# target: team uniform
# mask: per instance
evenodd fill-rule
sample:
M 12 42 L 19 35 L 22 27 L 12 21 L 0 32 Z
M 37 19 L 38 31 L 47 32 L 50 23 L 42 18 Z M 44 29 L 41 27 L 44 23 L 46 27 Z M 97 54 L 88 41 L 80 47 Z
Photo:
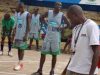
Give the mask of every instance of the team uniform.
M 57 28 L 57 27 L 61 26 L 61 22 L 63 14 L 64 13 L 60 12 L 56 15 L 54 17 L 53 10 L 49 10 L 48 15 L 48 24 L 47 31 L 43 44 L 42 48 L 42 52 L 40 53 L 45 54 L 57 55 L 60 54 L 60 43 L 61 39 L 60 32 Z
M 40 39 L 43 39 L 44 40 L 47 30 L 47 25 L 48 27 L 47 23 L 43 23 L 41 26 L 40 31 Z
M 12 15 L 12 17 L 15 21 L 15 23 L 13 27 L 13 29 L 16 27 L 17 23 L 18 13 L 16 11 L 14 15 Z
M 25 37 L 26 32 L 27 20 L 26 22 L 27 18 L 27 15 L 30 13 L 26 11 L 22 14 L 20 13 L 18 13 L 17 22 L 16 29 L 15 40 L 14 47 L 19 49 L 24 50 L 28 48 L 27 42 L 25 41 L 23 41 L 24 35 Z M 21 14 L 21 15 L 20 16 L 20 14 Z
M 39 21 L 40 17 L 40 14 L 37 14 L 36 17 L 33 13 L 32 16 L 32 17 L 30 29 L 29 38 L 32 39 L 39 40 L 39 36 L 40 24 L 40 19 Z

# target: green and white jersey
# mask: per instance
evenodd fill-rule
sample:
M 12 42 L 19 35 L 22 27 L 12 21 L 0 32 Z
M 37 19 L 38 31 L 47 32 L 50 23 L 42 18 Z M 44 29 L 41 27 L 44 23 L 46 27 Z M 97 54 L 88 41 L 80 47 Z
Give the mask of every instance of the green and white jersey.
M 29 12 L 25 11 L 23 14 L 19 13 L 18 12 L 17 23 L 16 30 L 15 39 L 22 40 L 23 40 L 24 35 L 25 37 L 27 23 L 27 16 Z
M 37 14 L 36 17 L 33 13 L 32 15 L 31 24 L 30 29 L 30 33 L 38 33 L 38 32 L 40 28 L 40 19 L 39 21 L 40 17 L 40 14 Z

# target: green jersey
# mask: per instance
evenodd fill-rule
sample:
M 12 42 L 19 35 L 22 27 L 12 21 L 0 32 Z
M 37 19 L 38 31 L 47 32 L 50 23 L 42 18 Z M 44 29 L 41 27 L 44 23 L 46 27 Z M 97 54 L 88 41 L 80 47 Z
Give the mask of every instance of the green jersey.
M 11 31 L 12 27 L 13 28 L 15 21 L 12 17 L 8 20 L 5 20 L 3 17 L 2 22 L 2 29 L 5 29 L 5 31 Z

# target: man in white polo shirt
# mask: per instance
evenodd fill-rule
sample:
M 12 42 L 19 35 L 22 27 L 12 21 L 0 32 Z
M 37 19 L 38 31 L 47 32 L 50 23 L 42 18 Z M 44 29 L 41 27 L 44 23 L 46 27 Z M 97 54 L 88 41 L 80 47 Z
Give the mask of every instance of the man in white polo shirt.
M 98 69 L 97 67 L 99 55 L 99 48 L 98 50 L 99 44 L 99 29 L 97 25 L 93 20 L 89 19 L 87 19 L 84 15 L 83 11 L 81 7 L 77 5 L 74 5 L 70 6 L 68 10 L 67 15 L 72 25 L 75 25 L 74 30 L 73 28 L 72 42 L 71 46 L 73 51 L 74 52 L 72 57 L 71 58 L 71 59 L 67 68 L 67 75 L 94 75 L 98 74 Z

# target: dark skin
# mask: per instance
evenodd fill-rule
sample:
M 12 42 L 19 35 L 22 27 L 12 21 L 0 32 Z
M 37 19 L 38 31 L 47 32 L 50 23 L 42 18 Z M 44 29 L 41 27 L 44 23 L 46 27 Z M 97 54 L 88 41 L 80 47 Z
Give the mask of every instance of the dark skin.
M 67 15 L 72 25 L 77 25 L 82 24 L 86 21 L 86 17 L 84 16 L 83 11 L 84 10 L 80 9 L 82 8 L 76 5 L 75 5 L 71 8 L 69 8 Z M 99 48 L 100 50 L 100 46 L 98 45 L 93 45 L 91 46 L 94 53 L 93 55 L 91 68 L 90 69 L 89 75 L 94 75 L 94 72 L 97 66 L 98 62 L 99 54 L 100 54 L 99 50 L 100 52 Z M 66 73 L 66 71 L 68 66 L 68 64 L 62 73 L 62 75 L 65 75 Z
M 96 45 L 93 45 L 91 46 L 94 53 L 92 61 L 91 69 L 90 70 L 89 75 L 94 75 L 94 72 L 97 66 L 99 61 L 100 51 L 100 46 Z
M 62 30 L 67 28 L 68 27 L 70 28 L 70 24 L 66 17 L 66 15 L 65 17 L 63 14 L 62 19 L 65 21 L 63 22 L 69 26 L 62 27 L 63 28 L 59 27 L 58 29 Z M 43 21 L 44 21 L 45 18 L 48 17 L 48 12 L 45 13 L 45 14 L 41 16 L 40 20 Z M 56 14 L 53 15 L 57 15 L 59 12 L 59 11 L 54 9 L 54 13 Z
M 27 16 L 27 23 L 25 36 L 23 37 L 23 41 L 26 41 L 27 39 L 28 32 L 30 31 L 30 28 L 31 16 L 29 13 Z M 21 16 L 24 12 L 24 5 L 20 5 L 19 7 L 19 11 L 22 13 L 20 14 Z
M 19 11 L 19 6 L 15 7 L 17 8 L 11 8 L 12 12 L 13 10 L 15 14 L 15 12 L 19 13 L 20 9 Z M 13 30 L 12 40 L 14 40 L 15 35 L 16 31 L 16 26 Z
M 11 18 L 9 13 L 7 13 L 4 15 L 4 19 L 8 21 L 11 19 L 9 18 Z M 3 29 L 3 33 L 5 33 L 6 29 L 5 31 L 5 26 Z M 10 33 L 12 32 L 12 29 L 9 30 L 11 30 Z
M 5 33 L 8 32 L 5 28 L 4 26 L 2 30 L 3 32 L 3 34 L 1 38 L 2 40 L 1 41 L 1 45 L 4 45 L 5 37 L 6 39 Z M 9 45 L 10 44 L 12 43 L 11 37 L 12 39 L 11 35 L 12 31 L 12 27 L 9 32 L 9 35 L 7 36 L 8 40 L 8 47 Z M 7 13 L 4 15 L 4 19 L 8 21 L 11 19 L 9 18 L 11 18 L 9 13 Z M 11 50 L 12 49 L 9 49 L 9 53 Z M 0 49 L 3 50 L 3 49 L 4 48 Z
M 23 36 L 23 41 L 27 41 L 28 32 L 30 31 L 30 28 L 31 16 L 30 14 L 27 14 L 27 20 L 26 18 L 27 22 L 26 31 L 24 38 Z M 18 56 L 19 60 L 23 60 L 24 54 L 24 50 L 18 50 Z M 18 8 L 21 13 L 20 15 L 22 15 L 24 12 L 24 5 L 22 4 L 18 6 Z
M 70 48 L 71 44 L 71 39 L 70 41 L 71 37 L 72 34 L 68 36 L 67 39 L 66 43 L 64 47 L 63 52 L 67 51 L 66 50 L 67 46 L 68 48 L 67 52 L 68 51 L 69 51 L 71 47 Z M 70 47 L 68 47 L 68 46 L 69 46 Z
M 35 14 L 36 17 L 37 15 L 39 10 L 40 9 L 37 8 L 33 9 L 33 11 L 34 15 Z M 39 42 L 40 41 L 36 40 L 36 48 L 39 49 Z M 33 40 L 34 39 L 30 39 L 30 43 L 29 48 L 31 49 L 32 44 Z
M 42 75 L 42 71 L 43 67 L 46 57 L 46 55 L 42 54 L 41 55 L 40 64 L 39 68 L 37 72 L 41 74 L 39 75 Z M 57 55 L 52 55 L 52 62 L 50 74 L 51 75 L 55 74 L 54 73 L 54 71 L 57 59 Z M 60 9 L 61 5 L 59 4 L 55 4 L 55 7 L 53 11 L 54 12 L 54 16 L 55 16 L 59 13 L 61 8 Z M 44 19 L 48 17 L 48 12 L 46 12 L 46 13 L 42 15 L 40 19 L 42 21 L 40 22 L 45 22 L 45 20 Z M 62 17 L 66 25 L 67 24 L 69 28 L 70 26 L 70 24 L 65 16 L 63 15 Z M 60 28 L 62 27 L 58 27 L 59 31 L 60 30 L 67 28 L 67 26 L 65 27 Z

